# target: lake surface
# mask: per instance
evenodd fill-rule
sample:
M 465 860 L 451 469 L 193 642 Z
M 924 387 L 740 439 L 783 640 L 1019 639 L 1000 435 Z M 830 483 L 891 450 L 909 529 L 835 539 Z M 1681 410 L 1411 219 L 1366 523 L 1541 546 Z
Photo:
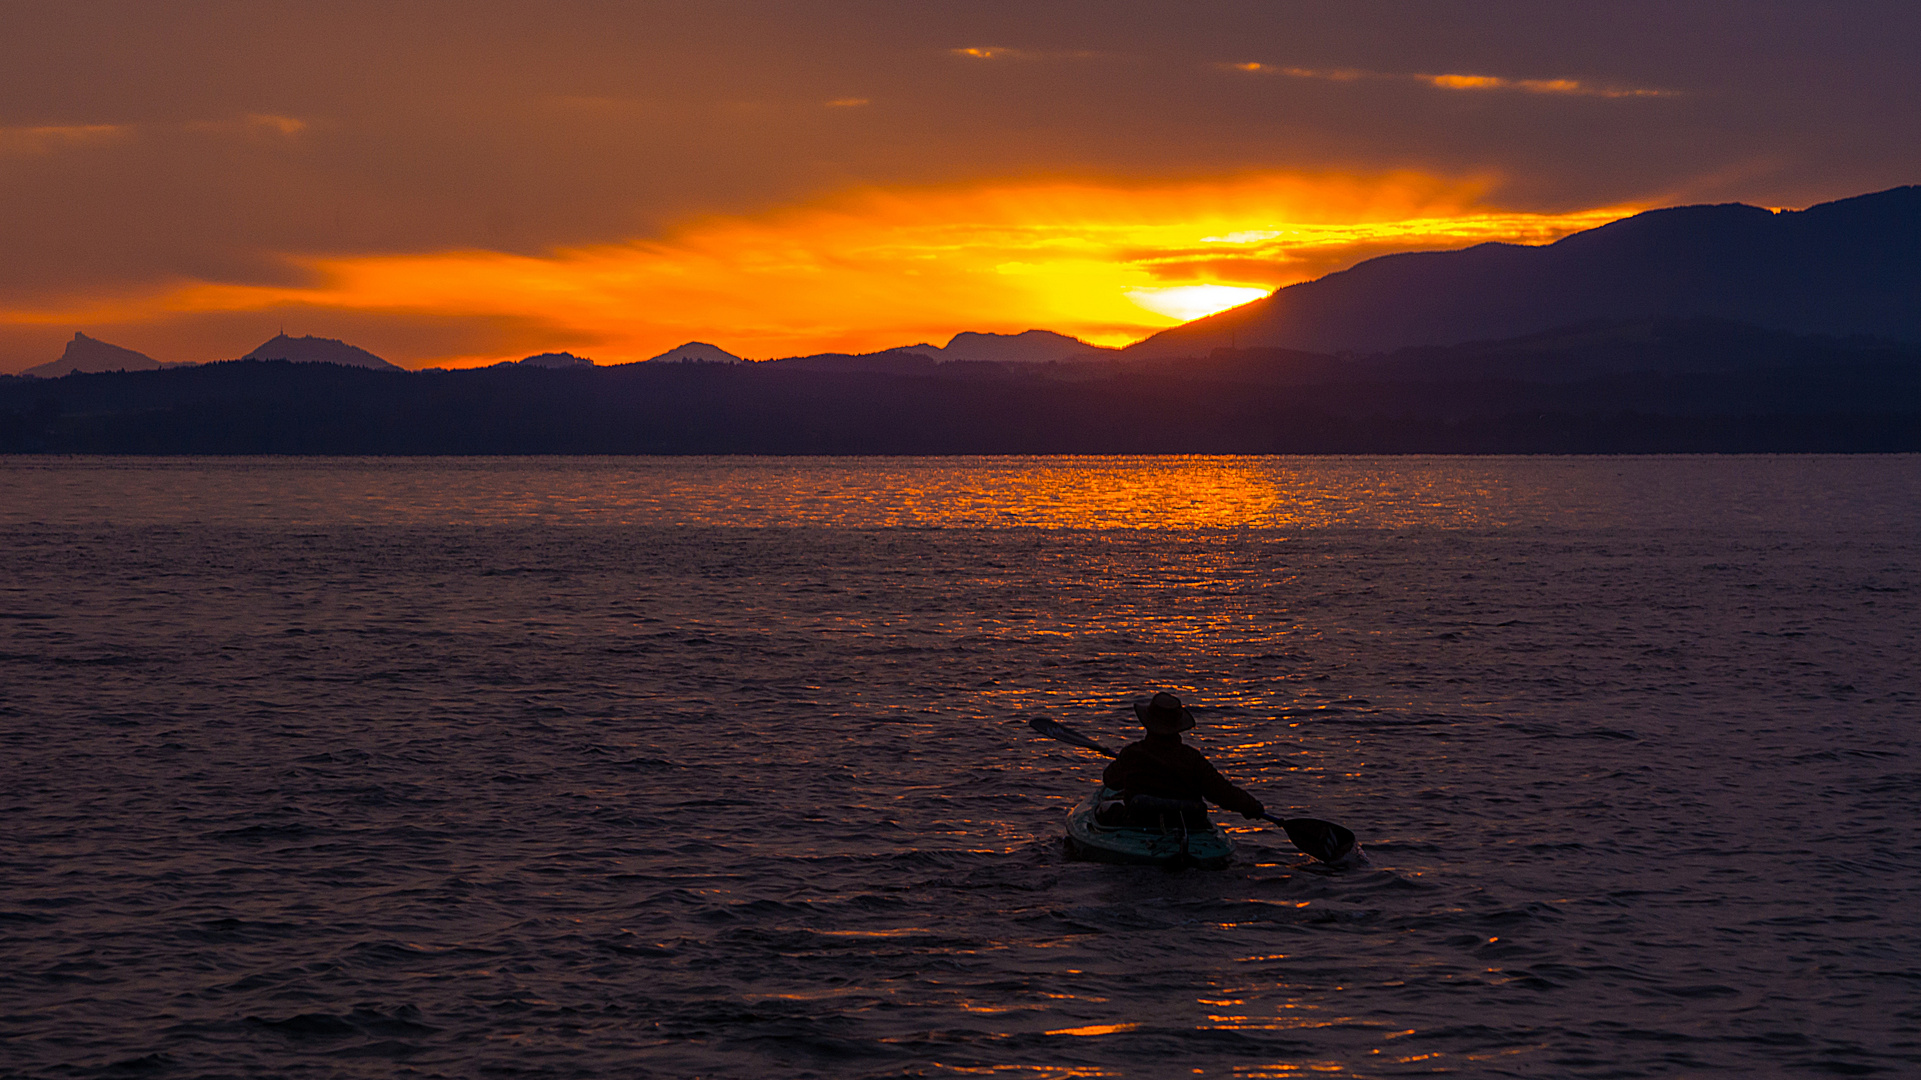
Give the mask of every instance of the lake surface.
M 1062 1077 L 1916 1075 L 1921 1061 L 1921 456 L 1896 457 L 937 459 L 0 459 L 0 1076 Z M 1067 861 L 1060 844 L 1063 813 L 1097 783 L 1101 758 L 1033 735 L 1024 721 L 1044 713 L 1116 746 L 1136 736 L 1127 702 L 1163 687 L 1196 705 L 1195 745 L 1275 811 L 1331 818 L 1359 832 L 1373 865 L 1339 872 L 1300 857 L 1278 832 L 1226 815 L 1241 856 L 1227 871 L 1174 873 Z

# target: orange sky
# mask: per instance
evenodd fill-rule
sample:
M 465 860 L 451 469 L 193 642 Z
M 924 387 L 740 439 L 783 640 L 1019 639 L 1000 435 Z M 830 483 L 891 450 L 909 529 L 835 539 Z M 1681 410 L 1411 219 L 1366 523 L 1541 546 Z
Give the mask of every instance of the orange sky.
M 1858 0 L 1845 18 L 1794 0 L 1630 0 L 1608 5 L 1543 5 L 1534 0 L 1316 5 L 1280 0 L 1003 0 L 909 5 L 893 0 L 568 0 L 542 5 L 510 0 L 91 0 L 84 4 L 10 4 L 0 39 L 0 373 L 53 361 L 75 330 L 172 362 L 233 358 L 280 331 L 345 339 L 406 366 L 473 364 L 562 349 L 614 364 L 700 339 L 752 358 L 945 341 L 957 332 L 1049 329 L 1118 345 L 1215 308 L 1396 250 L 1550 240 L 1642 208 L 1714 201 L 1796 208 L 1921 179 L 1921 123 L 1921 7 L 1906 0 Z
M 1543 243 L 1637 210 L 1621 205 L 1556 215 L 1504 211 L 1486 204 L 1487 183 L 1402 173 L 1379 176 L 1259 174 L 1162 184 L 1044 181 L 888 190 L 866 189 L 756 216 L 706 216 L 669 228 L 663 236 L 524 255 L 476 249 L 369 255 L 287 255 L 302 280 L 287 285 L 181 280 L 102 295 L 93 291 L 0 310 L 0 322 L 85 329 L 108 340 L 138 339 L 140 329 L 200 317 L 251 314 L 297 333 L 340 336 L 337 326 L 371 314 L 425 321 L 475 320 L 497 328 L 470 348 L 402 358 L 411 366 L 468 366 L 567 347 L 609 364 L 644 359 L 690 340 L 705 340 L 754 359 L 823 351 L 871 351 L 928 340 L 941 345 L 960 328 L 1010 333 L 1040 326 L 1113 347 L 1385 251 L 1463 246 L 1484 241 Z

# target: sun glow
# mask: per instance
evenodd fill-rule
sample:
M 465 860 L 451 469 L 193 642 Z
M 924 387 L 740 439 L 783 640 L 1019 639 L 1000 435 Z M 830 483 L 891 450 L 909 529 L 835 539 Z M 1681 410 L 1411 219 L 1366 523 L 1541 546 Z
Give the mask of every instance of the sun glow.
M 0 312 L 0 323 L 81 326 L 93 332 L 253 313 L 272 320 L 291 315 L 326 337 L 330 316 L 360 326 L 393 326 L 397 340 L 421 341 L 434 326 L 461 327 L 439 354 L 394 356 L 412 366 L 477 364 L 563 347 L 610 364 L 646 358 L 689 340 L 711 341 L 737 354 L 760 358 L 824 351 L 870 351 L 922 341 L 942 342 L 959 330 L 1014 332 L 1040 327 L 1115 346 L 1389 251 L 1463 246 L 1489 240 L 1541 243 L 1627 215 L 1633 206 L 1554 214 L 1501 211 L 1485 204 L 1490 181 L 1400 173 L 1381 176 L 1264 174 L 1179 183 L 1043 182 L 861 191 L 765 214 L 697 219 L 657 237 L 526 255 L 484 250 L 286 256 L 304 285 L 193 281 L 127 294 L 86 297 Z M 377 337 L 356 341 L 381 352 Z
M 1136 304 L 1150 311 L 1185 322 L 1220 312 L 1268 295 L 1269 290 L 1252 287 L 1205 284 L 1159 288 L 1138 288 L 1126 290 L 1126 295 Z

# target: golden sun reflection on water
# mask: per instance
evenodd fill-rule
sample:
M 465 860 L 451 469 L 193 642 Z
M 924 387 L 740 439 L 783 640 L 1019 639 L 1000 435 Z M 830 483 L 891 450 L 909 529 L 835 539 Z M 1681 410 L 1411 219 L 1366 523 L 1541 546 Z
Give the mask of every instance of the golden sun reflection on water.
M 0 520 L 137 520 L 186 523 L 652 526 L 738 528 L 1195 530 L 1200 529 L 1468 529 L 1548 524 L 1600 513 L 1617 518 L 1647 493 L 1616 475 L 1563 459 L 1178 456 L 1158 457 L 759 458 L 225 459 L 215 462 L 152 460 L 133 466 L 103 460 L 45 477 L 51 498 L 17 512 L 0 498 Z M 1220 568 L 1197 562 L 1180 567 L 1192 588 L 1205 587 Z M 1195 634 L 1213 629 L 1191 622 Z
M 1089 1025 L 1080 1027 L 1052 1030 L 1043 1033 L 1050 1036 L 1061 1035 L 1090 1037 L 1113 1034 L 1137 1030 L 1143 1025 L 1139 1023 L 1118 1023 L 1110 1024 Z

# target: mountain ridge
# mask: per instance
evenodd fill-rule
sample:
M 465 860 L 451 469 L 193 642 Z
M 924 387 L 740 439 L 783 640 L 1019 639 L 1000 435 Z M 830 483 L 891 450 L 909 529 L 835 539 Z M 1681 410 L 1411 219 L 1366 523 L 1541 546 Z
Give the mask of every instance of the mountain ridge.
M 697 363 L 728 364 L 747 363 L 742 357 L 707 342 L 690 341 L 640 362 L 645 363 Z
M 1340 272 L 1278 290 L 1268 297 L 1161 332 L 1122 350 L 1136 356 L 1200 356 L 1217 347 L 1266 347 L 1362 353 L 1510 338 L 1592 320 L 1708 317 L 1796 333 L 1861 334 L 1921 342 L 1921 186 L 1905 186 L 1784 212 L 1737 203 L 1655 209 L 1538 246 L 1491 243 L 1451 251 L 1398 253 L 1370 259 Z
M 0 452 L 149 454 L 1227 454 L 1921 452 L 1921 344 L 1786 333 L 1705 320 L 1579 325 L 1532 337 L 1357 357 L 1279 349 L 1218 350 L 1200 358 L 1129 357 L 1070 365 L 944 362 L 916 354 L 835 355 L 752 364 L 633 364 L 554 370 L 516 366 L 395 373 L 329 364 L 238 360 L 167 370 L 74 374 L 58 380 L 0 377 Z
M 313 336 L 292 337 L 282 332 L 241 357 L 242 360 L 283 360 L 294 363 L 326 363 L 388 371 L 402 371 L 406 370 L 368 351 L 336 339 Z
M 923 343 L 886 350 L 892 352 L 915 353 L 943 361 L 1010 363 L 1040 363 L 1095 358 L 1117 354 L 1118 350 L 1091 345 L 1076 338 L 1048 330 L 1030 329 L 1016 334 L 968 331 L 955 334 L 944 347 Z
M 530 356 L 517 361 L 507 361 L 495 366 L 514 366 L 553 369 L 568 369 L 597 366 L 592 359 L 562 351 L 560 352 L 546 352 Z

